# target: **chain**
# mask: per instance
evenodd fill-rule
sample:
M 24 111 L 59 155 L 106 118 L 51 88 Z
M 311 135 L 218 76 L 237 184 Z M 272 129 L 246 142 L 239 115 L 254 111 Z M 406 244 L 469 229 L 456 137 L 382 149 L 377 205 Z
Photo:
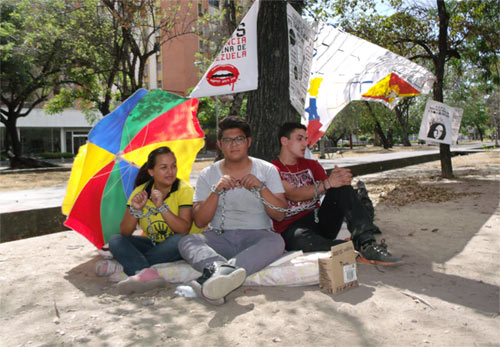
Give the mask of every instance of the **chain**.
M 130 212 L 132 216 L 139 219 L 146 217 L 148 222 L 148 226 L 146 231 L 146 235 L 148 236 L 151 241 L 153 245 L 156 245 L 155 236 L 152 225 L 151 219 L 151 215 L 162 214 L 170 210 L 168 206 L 164 203 L 158 208 L 147 206 L 143 206 L 147 211 L 146 213 L 142 213 L 141 210 L 136 210 L 131 204 L 129 207 Z
M 255 187 L 250 190 L 262 203 L 272 209 L 280 212 L 289 213 L 299 213 L 310 209 L 316 206 L 316 203 L 320 201 L 320 197 L 318 191 L 319 182 L 314 182 L 315 190 L 315 194 L 313 199 L 310 203 L 301 205 L 294 208 L 282 208 L 274 205 L 265 200 L 261 195 L 259 190 Z M 315 208 L 314 212 L 315 214 L 315 223 L 319 223 L 318 208 Z
M 315 194 L 313 199 L 310 203 L 301 205 L 294 208 L 282 208 L 274 205 L 270 203 L 263 198 L 260 193 L 266 186 L 262 186 L 261 188 L 253 187 L 249 190 L 252 193 L 266 206 L 272 209 L 280 212 L 289 213 L 299 213 L 310 209 L 315 206 L 314 215 L 315 223 L 319 223 L 318 209 L 315 204 L 321 200 L 320 196 L 325 193 L 318 194 L 318 187 L 321 182 L 314 182 L 315 190 Z M 225 201 L 226 191 L 224 190 L 220 192 L 214 192 L 222 197 L 222 201 L 221 222 L 220 229 L 213 229 L 217 234 L 221 234 L 224 232 L 225 212 Z

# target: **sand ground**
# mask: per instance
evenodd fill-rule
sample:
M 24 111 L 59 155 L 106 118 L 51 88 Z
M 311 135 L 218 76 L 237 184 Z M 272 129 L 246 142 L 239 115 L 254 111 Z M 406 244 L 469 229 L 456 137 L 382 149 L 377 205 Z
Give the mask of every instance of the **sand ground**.
M 140 295 L 123 296 L 118 293 L 115 285 L 94 275 L 94 265 L 100 258 L 92 244 L 75 232 L 71 231 L 0 244 L 0 346 L 165 346 L 191 346 L 198 343 L 207 346 L 486 346 L 500 346 L 500 258 L 500 160 L 498 151 L 453 158 L 455 180 L 440 179 L 439 161 L 361 177 L 365 182 L 376 205 L 376 221 L 392 252 L 403 257 L 405 265 L 393 268 L 358 265 L 360 286 L 337 296 L 321 292 L 317 286 L 297 287 L 243 287 L 231 294 L 227 303 L 220 307 L 211 306 L 198 299 L 183 298 L 175 295 L 176 284 Z

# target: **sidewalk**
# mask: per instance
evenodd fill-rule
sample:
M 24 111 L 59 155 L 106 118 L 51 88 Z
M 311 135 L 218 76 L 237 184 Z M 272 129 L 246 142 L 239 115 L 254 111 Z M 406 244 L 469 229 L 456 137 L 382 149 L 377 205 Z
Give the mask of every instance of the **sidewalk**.
M 344 157 L 332 159 L 320 159 L 319 161 L 326 170 L 332 170 L 335 164 L 340 167 L 347 167 L 351 169 L 354 175 L 361 175 L 383 171 L 430 161 L 439 160 L 439 150 L 435 149 L 428 150 L 405 151 L 381 154 L 371 154 L 363 156 Z M 59 186 L 33 190 L 24 190 L 12 192 L 3 192 L 0 196 L 0 214 L 21 211 L 36 209 L 52 208 L 61 206 L 66 192 L 66 186 Z M 482 145 L 452 146 L 452 152 L 461 152 L 465 153 L 482 149 Z M 191 174 L 190 179 L 191 185 L 195 187 L 198 174 Z M 70 164 L 65 164 L 68 169 Z

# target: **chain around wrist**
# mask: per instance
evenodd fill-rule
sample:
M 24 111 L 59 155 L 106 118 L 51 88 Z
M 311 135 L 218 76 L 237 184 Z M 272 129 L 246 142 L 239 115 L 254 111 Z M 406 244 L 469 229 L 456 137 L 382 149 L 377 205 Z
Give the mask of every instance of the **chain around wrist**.
M 224 193 L 224 190 L 220 190 L 220 191 L 216 189 L 216 185 L 214 185 L 216 184 L 212 185 L 210 189 L 211 191 L 212 192 L 217 195 L 220 195 Z
M 263 185 L 260 187 L 258 187 L 254 186 L 255 191 L 260 192 L 266 188 L 265 184 L 261 184 Z
M 141 218 L 145 216 L 142 214 L 142 210 L 135 209 L 131 204 L 129 207 L 130 214 L 134 217 L 137 218 Z
M 163 204 L 156 210 L 162 214 L 169 211 L 170 210 L 168 206 L 164 201 Z

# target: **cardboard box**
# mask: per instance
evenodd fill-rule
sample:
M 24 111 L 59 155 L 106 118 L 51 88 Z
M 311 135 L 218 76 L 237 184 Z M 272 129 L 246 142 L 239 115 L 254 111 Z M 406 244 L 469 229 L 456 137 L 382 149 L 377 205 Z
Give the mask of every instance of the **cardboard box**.
M 319 263 L 319 276 L 320 288 L 335 295 L 337 295 L 349 289 L 359 286 L 357 273 L 356 254 L 352 242 L 345 242 L 347 243 L 340 244 L 331 248 L 331 256 L 327 258 L 322 258 L 318 259 Z

